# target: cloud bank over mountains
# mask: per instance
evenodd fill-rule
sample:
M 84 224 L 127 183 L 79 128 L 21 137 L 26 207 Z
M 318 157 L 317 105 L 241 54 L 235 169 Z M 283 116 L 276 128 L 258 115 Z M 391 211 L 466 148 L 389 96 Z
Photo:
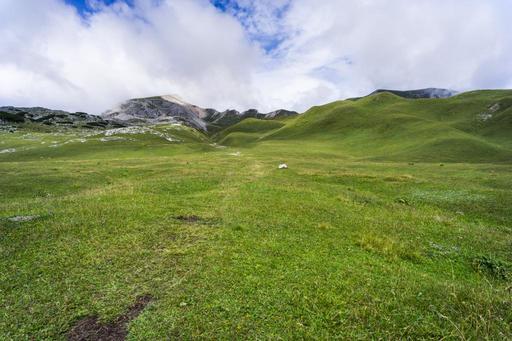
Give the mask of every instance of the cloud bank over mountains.
M 286 108 L 302 111 L 313 105 L 368 93 L 377 88 L 406 88 L 441 87 L 459 90 L 512 87 L 512 3 L 506 0 L 431 0 L 427 1 L 387 0 L 215 0 L 176 0 L 88 1 L 86 7 L 78 6 L 74 0 L 0 0 L 0 105 L 41 106 L 99 113 L 128 98 L 176 93 L 190 102 L 206 107 L 246 109 L 254 107 L 264 111 Z

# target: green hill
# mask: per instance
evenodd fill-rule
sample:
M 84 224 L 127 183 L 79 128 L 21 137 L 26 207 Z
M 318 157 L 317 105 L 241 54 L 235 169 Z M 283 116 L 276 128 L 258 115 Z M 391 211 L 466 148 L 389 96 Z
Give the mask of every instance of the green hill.
M 470 92 L 446 99 L 406 99 L 386 92 L 376 94 L 356 100 L 340 101 L 312 108 L 299 117 L 287 121 L 280 127 L 262 126 L 252 121 L 243 121 L 243 130 L 238 126 L 230 127 L 219 134 L 222 143 L 240 146 L 256 140 L 267 141 L 294 141 L 299 144 L 310 143 L 351 157 L 378 160 L 409 161 L 484 162 L 503 162 L 512 161 L 512 90 L 487 90 Z
M 225 129 L 214 137 L 222 144 L 233 146 L 240 146 L 255 142 L 264 137 L 266 133 L 273 131 L 282 127 L 286 124 L 281 121 L 271 120 L 261 120 L 253 118 L 248 118 Z
M 17 132 L 0 134 L 0 162 L 11 161 L 31 161 L 43 159 L 123 159 L 137 157 L 145 157 L 151 155 L 171 155 L 182 152 L 191 152 L 214 149 L 210 144 L 210 140 L 202 133 L 192 128 L 182 125 L 165 124 L 152 126 L 131 127 L 103 130 L 94 130 L 86 129 L 78 130 L 30 124 L 26 124 L 18 128 Z
M 512 168 L 511 157 L 511 91 L 478 91 L 442 100 L 408 100 L 387 93 L 315 107 L 301 116 L 277 120 L 246 119 L 214 135 L 178 124 L 132 126 L 115 129 L 73 127 L 27 122 L 0 127 L 0 340 L 65 340 L 101 338 L 112 330 L 130 340 L 232 340 L 302 339 L 379 340 L 512 340 Z M 277 168 L 284 161 L 288 169 Z

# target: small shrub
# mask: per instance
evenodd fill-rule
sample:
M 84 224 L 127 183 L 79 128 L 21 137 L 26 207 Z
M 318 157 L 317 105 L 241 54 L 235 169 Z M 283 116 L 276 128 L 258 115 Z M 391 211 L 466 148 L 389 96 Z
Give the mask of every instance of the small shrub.
M 485 274 L 493 278 L 501 280 L 507 280 L 511 278 L 512 266 L 508 263 L 490 256 L 480 256 L 473 259 L 472 264 L 473 267 L 477 272 Z
M 395 201 L 396 203 L 409 206 L 411 205 L 409 201 L 407 199 L 401 198 L 397 198 Z
M 317 224 L 317 228 L 320 230 L 329 230 L 333 228 L 332 224 L 331 224 L 327 222 L 322 222 Z

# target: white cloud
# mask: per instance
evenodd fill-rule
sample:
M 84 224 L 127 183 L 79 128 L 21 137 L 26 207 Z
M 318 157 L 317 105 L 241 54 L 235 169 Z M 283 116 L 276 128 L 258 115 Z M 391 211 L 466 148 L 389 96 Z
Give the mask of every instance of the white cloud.
M 136 0 L 133 8 L 123 4 L 96 7 L 97 11 L 84 18 L 61 0 L 0 0 L 0 105 L 41 106 L 99 113 L 128 98 L 164 94 L 177 94 L 195 104 L 223 109 L 227 108 L 271 110 L 280 107 L 304 110 L 310 106 L 342 98 L 365 94 L 376 88 L 416 88 L 432 86 L 460 89 L 512 87 L 512 36 L 509 24 L 512 20 L 512 4 L 506 0 L 344 0 L 258 0 L 254 1 L 238 0 L 239 6 L 247 10 L 222 13 L 205 0 Z
M 512 51 L 512 36 L 509 23 L 512 19 L 512 4 L 498 0 L 481 1 L 475 0 L 431 0 L 427 1 L 387 0 L 320 1 L 310 0 L 295 0 L 286 18 L 286 25 L 291 37 L 287 42 L 279 68 L 292 70 L 291 73 L 299 73 L 311 79 L 309 90 L 313 95 L 326 86 L 330 89 L 318 97 L 312 96 L 317 103 L 368 93 L 376 88 L 396 88 L 405 89 L 435 86 L 462 90 L 484 87 L 504 87 L 511 83 L 512 75 L 512 59 L 508 57 Z M 299 99 L 299 106 L 313 105 L 312 102 L 302 104 Z
M 155 6 L 149 1 L 139 1 L 133 9 L 125 5 L 108 6 L 84 20 L 76 12 L 74 8 L 56 0 L 0 0 L 2 4 L 0 19 L 0 73 L 2 77 L 0 88 L 0 101 L 4 104 L 27 105 L 44 105 L 74 110 L 87 110 L 98 113 L 123 100 L 131 97 L 175 93 L 200 104 L 227 105 L 234 99 L 232 105 L 246 105 L 253 102 L 251 72 L 256 66 L 261 53 L 258 47 L 251 43 L 237 20 L 216 10 L 208 3 L 203 1 L 174 0 Z M 33 16 L 26 16 L 27 12 L 38 14 Z

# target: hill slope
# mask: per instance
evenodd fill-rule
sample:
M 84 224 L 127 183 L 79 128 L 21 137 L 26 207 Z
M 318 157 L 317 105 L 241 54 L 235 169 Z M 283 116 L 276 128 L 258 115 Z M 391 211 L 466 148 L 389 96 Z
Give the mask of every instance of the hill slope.
M 312 108 L 304 114 L 285 122 L 284 126 L 271 131 L 262 132 L 259 139 L 263 141 L 293 141 L 297 144 L 313 143 L 352 157 L 378 160 L 421 161 L 472 162 L 512 162 L 512 91 L 507 90 L 491 91 L 470 92 L 444 99 L 406 99 L 387 92 L 377 93 L 356 101 L 350 100 L 336 102 Z M 229 143 L 233 127 L 220 134 Z M 243 141 L 239 130 L 236 141 Z
M 387 92 L 391 93 L 400 97 L 412 99 L 429 98 L 448 98 L 453 96 L 457 94 L 457 92 L 452 90 L 435 88 L 425 88 L 427 89 L 409 90 L 397 90 L 379 89 L 372 93 L 371 95 L 380 93 Z

